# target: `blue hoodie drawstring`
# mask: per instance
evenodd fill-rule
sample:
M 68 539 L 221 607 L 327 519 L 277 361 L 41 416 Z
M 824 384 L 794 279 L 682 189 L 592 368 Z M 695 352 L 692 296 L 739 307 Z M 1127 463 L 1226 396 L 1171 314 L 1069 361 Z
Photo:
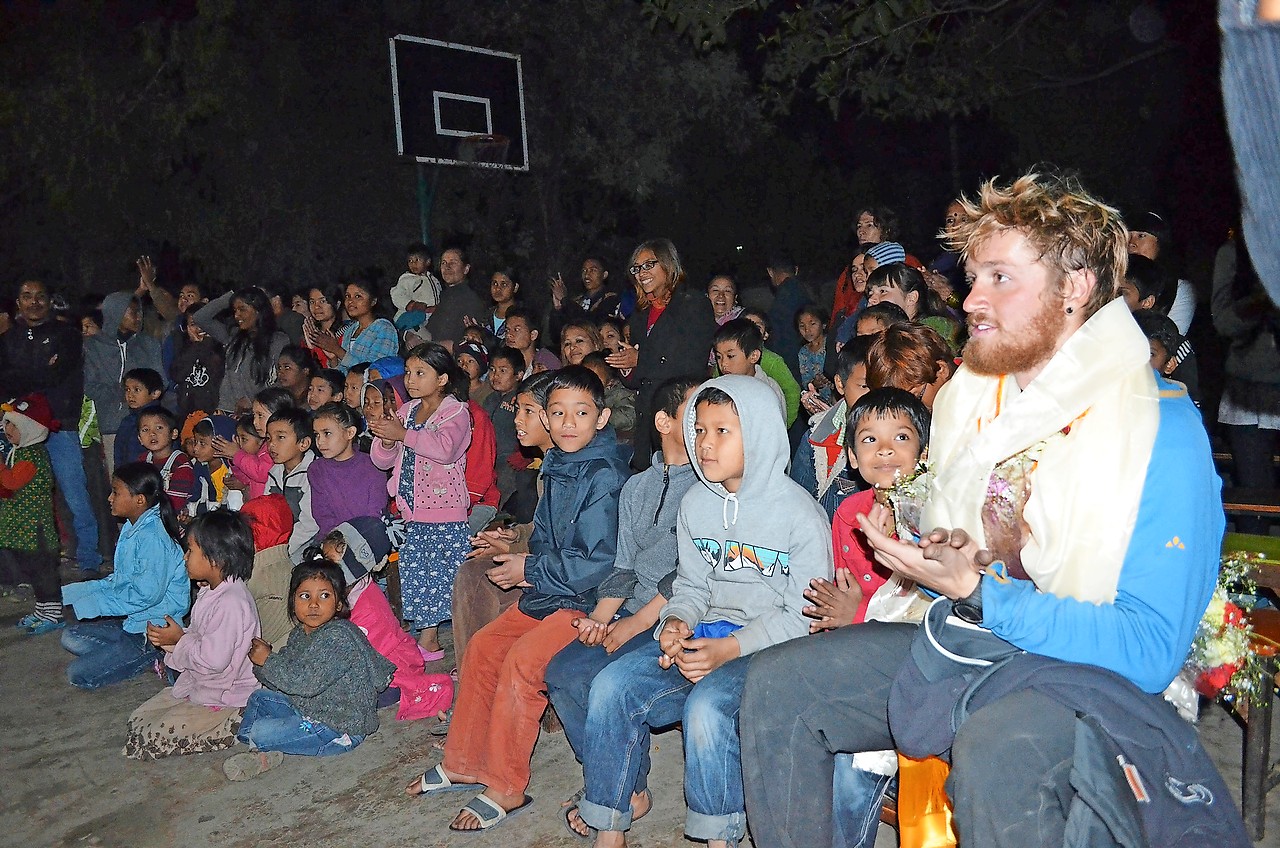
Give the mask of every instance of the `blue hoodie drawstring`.
M 722 517 L 723 529 L 728 530 L 737 520 L 739 508 L 739 504 L 736 493 L 728 493 L 723 502 L 722 507 Z M 728 516 L 728 506 L 731 501 L 734 507 L 732 522 Z

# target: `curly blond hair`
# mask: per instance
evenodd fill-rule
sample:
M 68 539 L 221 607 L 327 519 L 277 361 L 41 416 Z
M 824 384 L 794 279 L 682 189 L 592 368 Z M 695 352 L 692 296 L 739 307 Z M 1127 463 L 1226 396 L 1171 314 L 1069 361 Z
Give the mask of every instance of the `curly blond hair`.
M 998 185 L 994 178 L 982 184 L 976 200 L 963 195 L 957 201 L 964 211 L 964 219 L 953 223 L 939 234 L 948 248 L 965 257 L 996 233 L 1012 229 L 1021 232 L 1039 253 L 1041 262 L 1057 272 L 1060 293 L 1065 290 L 1063 283 L 1069 273 L 1083 269 L 1094 273 L 1097 283 L 1081 311 L 1086 319 L 1115 297 L 1126 272 L 1128 253 L 1128 231 L 1118 210 L 1091 195 L 1074 176 L 1054 172 L 1040 173 L 1033 170 L 1007 185 Z

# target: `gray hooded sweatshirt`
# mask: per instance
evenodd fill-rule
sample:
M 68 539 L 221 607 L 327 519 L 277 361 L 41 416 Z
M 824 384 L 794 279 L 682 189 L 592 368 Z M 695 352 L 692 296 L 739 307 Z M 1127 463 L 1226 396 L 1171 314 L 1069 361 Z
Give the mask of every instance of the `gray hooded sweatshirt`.
M 683 424 L 686 446 L 701 484 L 695 484 L 682 500 L 677 525 L 679 560 L 672 598 L 660 612 L 658 630 L 665 619 L 675 616 L 692 627 L 704 622 L 725 621 L 742 626 L 735 634 L 743 656 L 808 633 L 809 621 L 800 612 L 807 603 L 802 594 L 812 578 L 832 578 L 831 528 L 825 514 L 812 495 L 787 476 L 789 444 L 782 410 L 771 388 L 753 377 L 726 375 L 699 386 L 695 399 L 707 387 L 719 388 L 733 399 L 741 423 L 745 470 L 736 494 L 706 479 L 698 460 L 694 429 L 697 403 L 689 404 Z
M 140 368 L 149 368 L 164 376 L 160 341 L 144 333 L 137 333 L 122 342 L 118 335 L 118 327 L 134 297 L 130 292 L 114 292 L 104 297 L 101 310 L 103 317 L 102 331 L 84 341 L 84 394 L 94 402 L 102 434 L 115 434 L 128 411 L 124 402 L 123 377 L 128 371 Z

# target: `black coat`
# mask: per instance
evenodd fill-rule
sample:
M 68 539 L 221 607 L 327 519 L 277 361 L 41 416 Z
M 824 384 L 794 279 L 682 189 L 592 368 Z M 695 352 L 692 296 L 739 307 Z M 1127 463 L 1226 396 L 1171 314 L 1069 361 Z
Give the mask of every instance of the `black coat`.
M 717 329 L 710 300 L 700 291 L 683 284 L 675 291 L 669 304 L 646 336 L 648 309 L 637 308 L 629 320 L 631 343 L 639 346 L 638 364 L 624 382 L 638 392 L 636 403 L 637 421 L 633 443 L 634 447 L 633 467 L 640 471 L 649 466 L 652 454 L 658 447 L 653 421 L 653 395 L 659 385 L 672 377 L 683 376 L 707 377 L 713 337 Z
M 6 334 L 0 337 L 0 388 L 1 400 L 36 392 L 44 393 L 54 415 L 65 430 L 75 431 L 79 425 L 84 389 L 84 376 L 82 354 L 83 342 L 78 325 L 66 324 L 51 318 L 37 327 L 29 327 L 20 317 Z

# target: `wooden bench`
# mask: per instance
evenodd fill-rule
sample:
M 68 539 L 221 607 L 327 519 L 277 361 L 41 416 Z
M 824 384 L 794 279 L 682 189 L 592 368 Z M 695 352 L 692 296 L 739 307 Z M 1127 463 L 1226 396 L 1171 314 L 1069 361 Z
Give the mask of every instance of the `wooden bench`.
M 1280 489 L 1257 489 L 1232 487 L 1223 489 L 1222 495 L 1224 511 L 1229 515 L 1280 516 Z

